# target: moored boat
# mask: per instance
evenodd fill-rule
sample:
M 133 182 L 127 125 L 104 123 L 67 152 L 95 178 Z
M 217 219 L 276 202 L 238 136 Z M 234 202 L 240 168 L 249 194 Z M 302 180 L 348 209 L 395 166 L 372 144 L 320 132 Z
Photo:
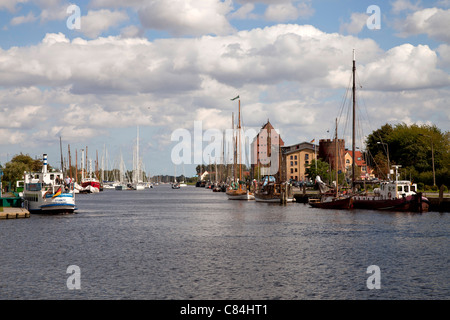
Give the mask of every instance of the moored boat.
M 43 167 L 41 172 L 25 173 L 24 178 L 24 192 L 23 190 L 24 207 L 32 213 L 72 213 L 77 209 L 75 203 L 75 196 L 73 188 L 73 182 L 64 180 L 64 176 L 62 172 L 47 172 L 47 155 L 43 154 Z
M 257 202 L 283 203 L 284 202 L 293 202 L 294 200 L 292 189 L 289 183 L 276 183 L 275 177 L 271 176 L 266 176 L 263 178 L 263 182 L 260 188 L 256 191 L 254 195 Z
M 380 188 L 374 189 L 374 196 L 362 195 L 357 195 L 353 197 L 353 202 L 354 208 L 359 209 L 386 210 L 391 211 L 423 212 L 427 212 L 429 208 L 430 202 L 427 198 L 417 191 L 417 185 L 407 180 L 397 180 L 398 174 L 397 170 L 399 166 L 394 166 L 396 170 L 395 174 L 396 180 L 394 181 L 384 181 L 380 183 Z

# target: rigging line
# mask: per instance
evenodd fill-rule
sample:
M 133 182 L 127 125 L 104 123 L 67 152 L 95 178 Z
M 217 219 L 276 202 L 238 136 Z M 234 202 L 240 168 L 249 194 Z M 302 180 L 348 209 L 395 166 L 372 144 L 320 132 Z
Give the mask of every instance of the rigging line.
M 340 131 L 343 132 L 341 136 L 342 137 L 345 139 L 345 134 L 346 136 L 348 122 L 349 112 L 348 108 L 346 108 L 347 102 L 348 103 L 350 103 L 350 99 L 346 99 L 349 95 L 350 88 L 351 86 L 350 85 L 352 81 L 352 75 L 350 75 L 347 87 L 346 86 L 346 91 L 342 99 L 341 107 L 338 114 L 338 124 L 340 124 L 343 113 L 345 109 L 347 109 L 347 117 L 345 121 L 344 127 L 342 130 L 342 126 L 338 126 L 341 128 Z

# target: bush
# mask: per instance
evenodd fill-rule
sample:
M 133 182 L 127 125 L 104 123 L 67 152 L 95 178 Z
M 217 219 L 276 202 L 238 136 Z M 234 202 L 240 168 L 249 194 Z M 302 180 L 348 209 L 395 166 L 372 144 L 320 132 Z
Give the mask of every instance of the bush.
M 419 191 L 423 191 L 424 189 L 424 183 L 420 182 L 418 184 L 417 182 L 417 187 Z

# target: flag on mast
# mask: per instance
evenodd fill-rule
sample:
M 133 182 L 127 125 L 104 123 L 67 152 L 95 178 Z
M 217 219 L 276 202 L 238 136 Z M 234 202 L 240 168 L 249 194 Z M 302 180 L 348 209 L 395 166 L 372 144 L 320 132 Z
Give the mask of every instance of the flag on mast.
M 232 101 L 235 100 L 239 98 L 239 95 L 234 98 L 230 100 Z

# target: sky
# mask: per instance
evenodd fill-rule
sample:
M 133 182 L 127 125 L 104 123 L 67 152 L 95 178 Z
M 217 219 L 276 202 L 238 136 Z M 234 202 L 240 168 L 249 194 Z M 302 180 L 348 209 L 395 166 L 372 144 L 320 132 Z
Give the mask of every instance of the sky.
M 194 175 L 196 165 L 220 160 L 217 150 L 213 152 L 208 132 L 224 132 L 236 124 L 240 100 L 242 128 L 248 132 L 257 132 L 269 119 L 287 145 L 333 138 L 337 118 L 338 136 L 345 139 L 347 147 L 351 148 L 350 102 L 353 50 L 356 58 L 357 146 L 364 150 L 364 137 L 387 123 L 435 125 L 443 131 L 450 130 L 450 0 L 427 1 L 392 0 L 388 1 L 342 0 L 96 0 L 84 1 L 46 0 L 0 0 L 0 164 L 4 164 L 16 154 L 22 153 L 39 158 L 47 152 L 50 165 L 60 167 L 60 139 L 66 160 L 69 146 L 74 164 L 76 151 L 80 162 L 81 150 L 88 148 L 88 157 L 106 169 L 117 168 L 121 154 L 127 169 L 132 170 L 134 149 L 139 141 L 139 156 L 148 175 Z M 173 157 L 182 145 L 184 163 L 178 164 Z

